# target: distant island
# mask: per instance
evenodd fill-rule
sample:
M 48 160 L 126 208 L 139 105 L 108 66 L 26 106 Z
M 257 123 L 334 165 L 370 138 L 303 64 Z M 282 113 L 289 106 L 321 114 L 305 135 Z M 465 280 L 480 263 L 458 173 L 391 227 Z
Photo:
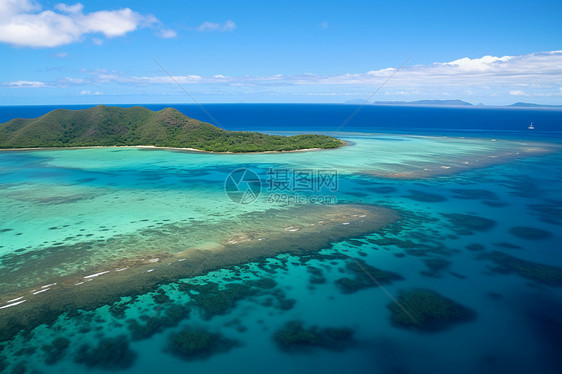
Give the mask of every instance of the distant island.
M 510 107 L 516 107 L 535 108 L 562 108 L 562 105 L 547 105 L 531 103 L 521 102 L 517 102 L 515 103 L 507 106 Z
M 125 108 L 101 105 L 81 110 L 57 109 L 35 119 L 25 119 L 17 118 L 0 125 L 0 148 L 88 147 L 93 146 L 147 146 L 191 149 L 212 152 L 228 152 L 239 153 L 246 152 L 291 151 L 310 149 L 327 149 L 341 147 L 345 142 L 329 136 L 312 134 L 289 136 L 269 135 L 255 132 L 237 131 L 229 131 L 189 117 L 173 108 L 167 108 L 156 112 L 140 106 Z
M 402 101 L 376 101 L 372 103 L 375 105 L 403 105 L 426 106 L 472 106 L 473 104 L 460 100 L 419 100 L 413 101 L 408 102 Z
M 475 105 L 471 103 L 461 100 L 418 100 L 416 101 L 375 101 L 367 104 L 370 105 L 393 106 L 442 106 L 446 107 L 450 106 L 457 107 L 502 107 L 533 108 L 562 108 L 562 105 L 552 105 L 518 102 L 509 105 L 499 106 L 479 104 Z M 365 104 L 364 100 L 357 99 L 346 101 L 346 104 Z

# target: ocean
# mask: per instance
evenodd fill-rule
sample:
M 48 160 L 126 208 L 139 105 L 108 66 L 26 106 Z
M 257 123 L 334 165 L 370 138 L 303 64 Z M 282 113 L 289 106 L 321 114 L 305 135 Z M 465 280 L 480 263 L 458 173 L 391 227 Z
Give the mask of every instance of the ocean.
M 77 373 L 227 372 L 232 373 L 452 373 L 560 373 L 562 344 L 562 159 L 560 137 L 562 114 L 561 110 L 477 108 L 363 107 L 345 126 L 341 126 L 358 107 L 351 105 L 245 104 L 213 104 L 204 106 L 222 128 L 277 133 L 319 132 L 338 136 L 350 144 L 335 150 L 273 154 L 215 154 L 129 147 L 62 150 L 4 151 L 0 153 L 0 372 Z M 0 123 L 15 117 L 33 118 L 56 108 L 46 106 L 0 107 Z M 170 106 L 203 121 L 216 122 L 194 105 L 143 105 L 155 110 Z M 526 129 L 532 120 L 537 130 Z

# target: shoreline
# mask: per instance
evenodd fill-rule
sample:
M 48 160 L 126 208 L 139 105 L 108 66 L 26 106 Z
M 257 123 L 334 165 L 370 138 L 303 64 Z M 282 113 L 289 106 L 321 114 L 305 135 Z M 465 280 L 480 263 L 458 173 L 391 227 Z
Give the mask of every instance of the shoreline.
M 209 151 L 186 147 L 188 148 L 176 147 L 162 147 L 150 145 L 138 145 L 116 146 L 84 146 L 62 147 L 38 147 L 16 148 L 0 148 L 0 152 L 21 151 L 34 151 L 57 150 L 95 149 L 114 148 L 130 148 L 154 150 L 171 150 L 189 152 L 197 153 L 220 154 L 263 154 L 286 153 L 321 151 L 333 150 L 352 145 L 353 144 L 342 140 L 342 146 L 335 148 L 316 148 L 298 149 L 286 151 L 263 151 L 241 152 L 235 152 L 229 151 L 225 152 Z

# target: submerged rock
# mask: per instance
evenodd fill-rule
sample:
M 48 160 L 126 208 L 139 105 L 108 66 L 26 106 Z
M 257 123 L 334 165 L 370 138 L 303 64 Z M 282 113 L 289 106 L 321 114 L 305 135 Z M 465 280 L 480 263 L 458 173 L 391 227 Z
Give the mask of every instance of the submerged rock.
M 391 324 L 401 328 L 414 329 L 427 332 L 435 332 L 445 330 L 459 323 L 467 322 L 475 319 L 476 314 L 473 310 L 458 303 L 434 291 L 423 289 L 411 289 L 413 290 L 402 291 L 398 298 L 398 303 L 409 313 L 405 313 L 403 309 L 396 303 L 391 303 L 387 305 L 391 312 Z
M 354 342 L 353 338 L 354 332 L 351 328 L 321 328 L 314 326 L 308 328 L 304 327 L 302 321 L 291 321 L 287 323 L 273 335 L 274 341 L 281 350 L 289 352 L 306 352 L 316 348 L 325 349 L 335 351 L 342 351 L 350 347 Z

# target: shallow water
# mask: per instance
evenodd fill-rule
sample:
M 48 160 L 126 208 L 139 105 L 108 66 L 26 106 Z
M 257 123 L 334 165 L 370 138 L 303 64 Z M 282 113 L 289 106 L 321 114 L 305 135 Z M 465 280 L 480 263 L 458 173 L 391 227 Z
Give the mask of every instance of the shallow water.
M 494 250 L 530 262 L 562 267 L 561 239 L 562 178 L 560 153 L 541 154 L 453 174 L 421 178 L 416 174 L 405 180 L 389 175 L 399 167 L 409 172 L 522 150 L 523 145 L 500 139 L 466 139 L 349 134 L 342 137 L 354 145 L 331 151 L 279 154 L 221 155 L 129 148 L 0 152 L 0 265 L 5 272 L 23 272 L 17 276 L 1 277 L 0 288 L 11 296 L 0 296 L 0 307 L 18 302 L 18 290 L 48 291 L 22 295 L 27 302 L 56 294 L 58 284 L 40 289 L 60 277 L 76 274 L 81 277 L 107 270 L 103 266 L 136 255 L 148 261 L 160 253 L 177 254 L 189 245 L 210 252 L 231 227 L 266 230 L 280 227 L 279 221 L 258 218 L 253 228 L 247 217 L 265 217 L 270 210 L 290 212 L 293 206 L 271 201 L 265 182 L 270 167 L 338 170 L 338 190 L 300 191 L 305 196 L 319 193 L 336 197 L 338 204 L 362 204 L 383 206 L 399 213 L 402 219 L 379 230 L 298 254 L 270 255 L 203 275 L 175 280 L 125 295 L 121 302 L 81 312 L 69 305 L 67 314 L 49 317 L 49 325 L 32 326 L 5 343 L 0 364 L 7 372 L 24 366 L 31 372 L 101 372 L 111 370 L 142 373 L 160 370 L 245 373 L 265 370 L 275 373 L 294 371 L 393 373 L 426 372 L 443 373 L 558 372 L 562 339 L 561 269 L 532 267 L 527 273 L 494 261 Z M 403 291 L 416 288 L 431 289 L 476 312 L 475 319 L 452 324 L 441 330 L 405 329 L 392 324 L 389 303 Z M 353 328 L 355 341 L 344 346 L 301 344 L 289 351 L 280 349 L 273 337 L 290 320 L 301 320 L 305 326 Z M 174 356 L 169 345 L 170 335 L 187 327 L 208 330 L 239 342 L 233 346 L 217 345 L 204 354 L 187 359 Z M 259 200 L 247 205 L 235 204 L 225 195 L 224 182 L 231 171 L 240 168 L 252 169 L 264 182 Z M 356 262 L 401 275 L 402 279 L 387 282 L 382 290 L 363 274 L 349 270 Z M 205 284 L 213 282 L 227 288 L 236 283 L 246 287 L 232 292 L 208 291 L 200 293 L 189 284 Z M 102 339 L 122 335 L 132 354 L 121 353 Z M 94 365 L 80 354 L 83 344 L 92 351 L 101 343 Z M 45 347 L 61 336 L 69 341 L 67 349 Z M 342 287 L 341 278 L 360 279 L 358 289 Z M 176 318 L 160 318 L 179 306 L 189 309 L 189 315 L 176 312 Z M 254 286 L 251 280 L 274 279 L 267 287 Z M 22 304 L 0 309 L 0 318 L 17 309 Z M 110 274 L 102 274 L 89 280 L 94 285 Z M 539 232 L 512 228 L 527 227 L 544 230 Z M 215 295 L 211 300 L 197 298 L 201 295 Z

